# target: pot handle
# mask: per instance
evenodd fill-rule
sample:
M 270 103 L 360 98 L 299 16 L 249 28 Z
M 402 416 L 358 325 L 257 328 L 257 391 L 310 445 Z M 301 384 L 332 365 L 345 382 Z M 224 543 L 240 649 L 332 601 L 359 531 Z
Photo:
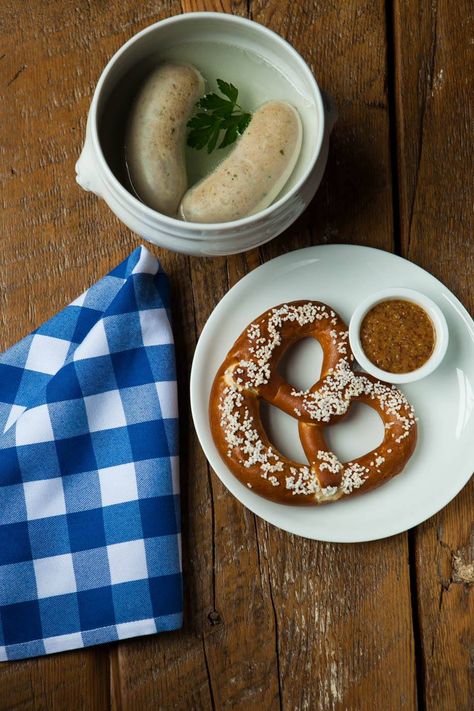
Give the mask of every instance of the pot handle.
M 97 167 L 88 130 L 86 130 L 86 136 L 83 148 L 79 158 L 75 165 L 76 177 L 76 181 L 84 190 L 95 193 L 98 197 L 103 197 L 102 190 L 102 182 L 97 173 Z

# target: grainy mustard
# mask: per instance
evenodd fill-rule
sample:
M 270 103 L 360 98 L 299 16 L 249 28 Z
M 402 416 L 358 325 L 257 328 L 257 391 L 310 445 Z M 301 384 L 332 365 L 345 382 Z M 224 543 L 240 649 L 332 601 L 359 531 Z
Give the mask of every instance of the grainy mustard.
M 392 373 L 407 373 L 418 369 L 429 359 L 433 351 L 435 343 L 435 332 L 431 319 L 424 309 L 411 301 L 399 299 L 393 299 L 380 302 L 370 309 L 362 321 L 360 333 L 362 348 L 370 361 L 383 370 Z

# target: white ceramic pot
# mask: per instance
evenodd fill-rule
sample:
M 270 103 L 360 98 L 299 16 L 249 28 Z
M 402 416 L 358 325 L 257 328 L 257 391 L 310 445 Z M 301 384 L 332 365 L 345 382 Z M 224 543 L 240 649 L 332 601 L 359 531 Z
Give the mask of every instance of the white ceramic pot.
M 329 135 L 337 114 L 329 100 L 323 101 L 318 85 L 307 64 L 291 45 L 274 32 L 255 22 L 231 14 L 198 12 L 179 15 L 159 22 L 138 33 L 119 49 L 106 66 L 98 82 L 89 111 L 85 143 L 76 167 L 77 181 L 83 188 L 103 198 L 118 218 L 132 230 L 150 242 L 177 252 L 206 256 L 223 255 L 241 252 L 262 244 L 277 236 L 296 220 L 312 199 L 321 181 L 327 160 Z M 190 41 L 217 41 L 230 44 L 258 54 L 287 77 L 302 94 L 309 97 L 314 107 L 314 121 L 310 121 L 305 128 L 305 148 L 296 167 L 292 187 L 267 208 L 246 218 L 225 223 L 210 224 L 185 222 L 159 213 L 145 205 L 122 185 L 112 171 L 106 160 L 99 135 L 99 129 L 106 103 L 118 82 L 137 65 L 144 62 L 159 51 Z

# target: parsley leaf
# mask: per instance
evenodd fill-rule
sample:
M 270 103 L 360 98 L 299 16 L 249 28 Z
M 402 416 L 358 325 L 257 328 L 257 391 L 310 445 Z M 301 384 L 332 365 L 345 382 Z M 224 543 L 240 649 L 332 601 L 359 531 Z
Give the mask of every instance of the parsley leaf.
M 187 126 L 190 130 L 186 141 L 189 146 L 199 150 L 207 146 L 207 152 L 211 153 L 216 147 L 223 148 L 233 143 L 244 132 L 251 120 L 251 114 L 243 110 L 237 102 L 238 90 L 235 86 L 221 79 L 217 79 L 218 87 L 223 96 L 213 93 L 207 94 L 197 102 L 196 107 L 199 111 L 187 122 Z M 223 138 L 217 147 L 221 131 L 225 131 Z
M 217 79 L 217 83 L 220 90 L 223 95 L 227 96 L 230 101 L 236 104 L 238 96 L 238 91 L 236 87 L 231 84 L 224 81 L 220 79 Z

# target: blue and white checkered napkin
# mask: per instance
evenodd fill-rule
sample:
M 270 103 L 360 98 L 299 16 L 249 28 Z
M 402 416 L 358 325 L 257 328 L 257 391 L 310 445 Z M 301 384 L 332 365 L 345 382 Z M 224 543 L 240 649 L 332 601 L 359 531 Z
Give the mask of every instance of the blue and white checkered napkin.
M 152 255 L 142 246 L 118 267 L 44 325 L 0 356 L 0 660 L 18 659 L 178 628 L 182 625 L 182 592 L 178 476 L 178 423 L 174 347 L 170 323 L 167 278 Z

